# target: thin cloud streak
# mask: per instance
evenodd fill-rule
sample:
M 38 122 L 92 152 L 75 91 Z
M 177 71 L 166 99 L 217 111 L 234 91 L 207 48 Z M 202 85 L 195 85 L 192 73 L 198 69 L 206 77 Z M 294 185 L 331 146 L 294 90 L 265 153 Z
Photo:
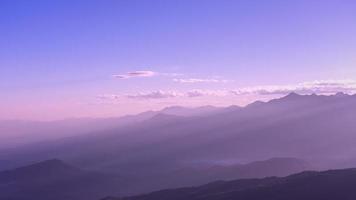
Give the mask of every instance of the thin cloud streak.
M 154 99 L 185 98 L 212 97 L 221 97 L 251 95 L 257 96 L 259 95 L 263 96 L 268 95 L 285 95 L 289 93 L 294 92 L 301 94 L 309 94 L 314 93 L 322 95 L 333 94 L 338 92 L 351 93 L 356 93 L 356 80 L 323 80 L 317 81 L 305 82 L 293 85 L 270 85 L 250 87 L 245 87 L 237 89 L 230 90 L 226 89 L 220 90 L 200 90 L 178 91 L 164 91 L 160 90 L 148 92 L 140 92 L 135 94 L 131 94 L 117 95 L 118 94 L 101 95 L 97 96 L 98 99 L 103 100 L 114 100 L 116 101 L 122 99 L 147 100 Z
M 144 70 L 142 71 L 137 71 L 127 72 L 126 74 L 122 74 L 112 75 L 114 78 L 121 79 L 127 79 L 141 77 L 146 77 L 161 76 L 176 77 L 181 76 L 184 74 L 174 73 L 164 73 L 156 72 L 148 70 Z
M 153 99 L 162 99 L 171 98 L 186 97 L 190 98 L 208 96 L 226 96 L 228 95 L 228 91 L 220 90 L 192 90 L 185 92 L 171 91 L 167 91 L 157 90 L 159 91 L 145 92 L 141 92 L 134 94 L 118 95 L 114 94 L 104 95 L 99 95 L 98 94 L 97 99 L 104 100 L 110 100 L 131 99 L 146 100 Z
M 155 99 L 172 98 L 184 96 L 184 94 L 179 92 L 171 91 L 160 91 L 160 90 L 158 91 L 151 92 L 145 93 L 140 93 L 132 95 L 126 95 L 125 97 L 129 98 L 130 99 Z
M 318 81 L 305 82 L 293 85 L 271 85 L 265 86 L 247 87 L 230 91 L 236 95 L 246 95 L 250 94 L 263 95 L 284 95 L 289 93 L 294 92 L 302 94 L 309 94 L 313 93 L 320 94 L 331 94 L 339 92 L 352 93 L 356 92 L 356 80 L 316 80 Z
M 174 82 L 183 83 L 225 83 L 232 82 L 231 80 L 227 80 L 215 79 L 204 79 L 194 78 L 190 78 L 188 79 L 173 79 Z
M 113 75 L 114 78 L 122 79 L 126 79 L 138 77 L 151 77 L 157 75 L 157 73 L 152 71 L 131 71 L 133 72 L 128 72 L 125 74 L 123 74 Z

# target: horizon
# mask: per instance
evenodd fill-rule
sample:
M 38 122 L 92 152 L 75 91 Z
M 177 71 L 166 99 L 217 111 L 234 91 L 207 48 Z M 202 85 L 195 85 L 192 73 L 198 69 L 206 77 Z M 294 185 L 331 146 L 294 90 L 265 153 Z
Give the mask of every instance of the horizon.
M 259 102 L 267 103 L 270 101 L 278 99 L 282 99 L 291 95 L 291 94 L 295 94 L 299 96 L 314 96 L 314 95 L 318 96 L 322 96 L 326 97 L 335 96 L 339 94 L 344 94 L 350 96 L 355 96 L 356 94 L 356 93 L 347 93 L 342 91 L 334 93 L 323 94 L 311 93 L 305 94 L 301 94 L 293 91 L 285 95 L 281 95 L 277 97 L 263 100 L 257 99 L 244 105 L 230 104 L 231 105 L 221 106 L 217 106 L 206 104 L 207 105 L 191 106 L 171 105 L 166 107 L 160 108 L 156 110 L 145 110 L 141 112 L 123 115 L 112 116 L 106 117 L 90 117 L 90 116 L 66 118 L 58 119 L 39 120 L 33 119 L 3 119 L 0 121 L 19 121 L 46 122 L 52 122 L 61 121 L 72 120 L 93 119 L 91 120 L 100 119 L 117 118 L 119 119 L 125 117 L 136 116 L 144 113 L 153 112 L 157 112 L 157 114 L 161 114 L 160 111 L 164 111 L 165 109 L 174 108 L 181 108 L 194 109 L 207 107 L 211 107 L 215 108 L 224 109 L 231 107 L 236 106 L 240 108 L 245 108 L 254 103 Z M 166 114 L 169 115 L 175 115 L 173 114 Z
M 257 100 L 266 100 L 279 97 L 291 92 L 325 94 L 340 92 L 356 93 L 356 72 L 354 52 L 356 52 L 356 24 L 356 3 L 348 0 L 339 1 L 311 2 L 306 0 L 284 2 L 280 1 L 264 2 L 230 1 L 192 1 L 169 2 L 157 0 L 149 1 L 65 1 L 55 2 L 18 0 L 0 2 L 0 28 L 5 31 L 0 41 L 4 48 L 0 49 L 0 59 L 1 119 L 54 120 L 70 118 L 122 116 L 177 105 L 187 107 L 196 107 L 206 105 L 220 106 L 237 105 L 242 106 Z

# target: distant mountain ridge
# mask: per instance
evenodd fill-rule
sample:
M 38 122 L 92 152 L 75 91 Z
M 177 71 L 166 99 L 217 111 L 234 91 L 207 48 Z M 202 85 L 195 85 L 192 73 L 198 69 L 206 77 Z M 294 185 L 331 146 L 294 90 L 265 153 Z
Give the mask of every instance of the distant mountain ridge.
M 0 199 L 23 200 L 54 199 L 55 200 L 65 199 L 72 200 L 84 200 L 97 199 L 109 195 L 122 195 L 135 194 L 152 191 L 158 189 L 182 186 L 191 186 L 198 185 L 218 180 L 229 180 L 237 178 L 254 178 L 270 176 L 280 176 L 303 171 L 310 168 L 305 162 L 298 159 L 290 158 L 275 158 L 264 161 L 259 161 L 242 165 L 220 166 L 207 168 L 183 169 L 180 171 L 173 171 L 168 174 L 139 177 L 123 177 L 113 174 L 83 170 L 56 159 L 47 160 L 11 170 L 0 172 Z
M 176 164 L 171 162 L 186 162 L 190 160 L 228 160 L 235 159 L 239 162 L 247 163 L 257 160 L 262 160 L 274 157 L 297 157 L 306 160 L 315 159 L 322 166 L 331 164 L 335 166 L 339 163 L 350 163 L 347 158 L 352 158 L 356 154 L 350 141 L 353 141 L 356 128 L 354 121 L 356 114 L 352 109 L 356 109 L 356 95 L 339 94 L 330 96 L 316 95 L 300 95 L 292 93 L 284 97 L 266 102 L 258 102 L 242 108 L 224 108 L 217 113 L 202 116 L 182 117 L 176 117 L 169 115 L 170 120 L 166 120 L 168 116 L 159 114 L 158 119 L 152 116 L 147 119 L 129 126 L 121 127 L 97 132 L 91 136 L 86 135 L 72 140 L 56 142 L 56 150 L 51 151 L 52 145 L 46 144 L 31 148 L 31 155 L 26 157 L 31 159 L 35 155 L 37 160 L 43 160 L 57 157 L 67 160 L 72 160 L 81 167 L 93 166 L 89 163 L 100 163 L 100 167 L 105 166 L 114 169 L 120 165 L 120 169 L 133 169 L 132 166 L 136 160 L 141 162 L 145 161 L 147 166 L 152 166 L 151 161 L 145 158 L 149 152 L 153 163 L 159 164 L 164 160 L 174 165 Z M 123 157 L 128 157 L 134 162 L 126 163 L 119 160 Z M 108 159 L 100 162 L 95 161 L 99 157 Z M 346 158 L 337 158 L 342 151 Z M 78 144 L 82 147 L 82 151 L 75 148 Z M 171 161 L 173 153 L 176 161 Z M 15 156 L 10 156 L 18 160 L 22 159 Z M 163 121 L 159 116 L 166 116 Z M 10 159 L 4 155 L 3 160 Z M 124 151 L 131 152 L 120 155 Z M 324 155 L 320 152 L 329 152 Z M 152 160 L 161 160 L 156 163 Z M 101 156 L 101 154 L 114 156 Z M 72 148 L 71 154 L 67 153 Z
M 242 108 L 236 107 L 224 108 L 218 112 L 207 115 L 189 116 L 181 116 L 162 114 L 152 116 L 147 119 L 130 125 L 92 133 L 64 140 L 43 143 L 16 149 L 15 151 L 4 151 L 0 152 L 2 162 L 9 160 L 17 165 L 53 158 L 58 158 L 81 168 L 104 171 L 108 173 L 124 174 L 143 184 L 143 191 L 158 190 L 166 186 L 175 187 L 183 186 L 189 183 L 200 184 L 214 180 L 218 177 L 231 177 L 229 165 L 221 168 L 227 174 L 220 173 L 216 163 L 249 163 L 259 160 L 266 160 L 270 158 L 297 158 L 307 162 L 319 169 L 356 167 L 356 148 L 354 142 L 356 138 L 356 111 L 356 95 L 339 94 L 327 96 L 321 95 L 301 95 L 292 93 L 284 97 L 266 102 L 258 102 Z M 207 177 L 194 172 L 202 169 L 208 171 L 213 176 Z M 204 162 L 207 168 L 193 169 L 200 162 Z M 185 183 L 183 177 L 189 177 Z
M 224 108 L 220 108 L 211 106 L 205 106 L 192 108 L 177 106 L 171 106 L 158 111 L 148 111 L 133 115 L 128 115 L 120 117 L 100 118 L 80 118 L 50 121 L 36 121 L 14 120 L 0 120 L 0 132 L 2 133 L 0 136 L 0 150 L 4 148 L 10 148 L 27 144 L 49 140 L 53 140 L 80 135 L 92 132 L 98 132 L 135 124 L 139 123 L 161 114 L 184 117 L 207 115 L 218 112 Z
M 5 182 L 10 180 L 13 179 L 17 181 L 24 181 L 40 179 L 45 177 L 46 178 L 64 178 L 60 175 L 64 174 L 67 176 L 76 175 L 82 171 L 80 169 L 69 165 L 57 159 L 51 159 L 53 160 L 48 160 L 38 163 L 33 164 L 28 166 L 16 168 L 16 169 L 0 172 L 0 182 Z
M 109 193 L 119 195 L 122 188 L 126 187 L 123 179 L 115 175 L 112 175 L 95 172 L 85 171 L 67 164 L 57 159 L 53 159 L 6 171 L 0 172 L 0 199 L 5 200 L 36 200 L 40 199 L 63 200 L 86 200 L 97 199 Z
M 261 178 L 271 176 L 276 176 L 280 177 L 304 171 L 313 169 L 313 166 L 302 160 L 294 158 L 271 158 L 271 159 L 242 164 L 221 165 L 189 166 L 170 171 L 159 173 L 154 173 L 150 175 L 144 175 L 144 178 L 137 183 L 133 183 L 132 186 L 136 188 L 139 193 L 151 191 L 164 188 L 171 188 L 187 186 L 195 186 L 218 180 L 230 180 L 248 178 Z
M 302 200 L 333 200 L 338 199 L 349 200 L 356 199 L 356 192 L 354 188 L 356 181 L 356 169 L 346 169 L 342 170 L 333 170 L 321 172 L 316 172 L 310 171 L 292 175 L 282 178 L 273 177 L 261 179 L 246 179 L 231 181 L 220 181 L 197 187 L 183 188 L 164 190 L 143 195 L 121 198 L 108 197 L 102 200 L 155 200 L 159 199 L 164 200 L 226 200 L 230 199 L 253 200 Z

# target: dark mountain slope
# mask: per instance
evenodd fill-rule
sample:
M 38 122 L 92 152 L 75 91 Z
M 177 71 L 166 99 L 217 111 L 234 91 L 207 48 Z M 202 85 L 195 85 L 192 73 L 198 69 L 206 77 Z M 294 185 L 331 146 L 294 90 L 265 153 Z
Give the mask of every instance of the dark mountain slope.
M 336 200 L 334 199 L 351 200 L 356 199 L 356 192 L 355 188 L 356 180 L 356 169 L 346 169 L 344 170 L 336 170 L 321 172 L 305 172 L 283 178 L 278 178 L 274 177 L 262 179 L 248 179 L 224 182 L 225 181 L 216 182 L 198 187 L 165 190 L 135 197 L 119 198 L 107 198 L 104 200 L 188 200 L 230 200 L 234 199 L 239 200 L 296 200 Z
M 303 171 L 312 169 L 311 165 L 302 160 L 297 159 L 293 158 L 273 158 L 271 159 L 244 164 L 220 165 L 201 165 L 182 168 L 164 175 L 163 178 L 166 182 L 167 187 L 173 187 L 177 185 L 190 186 L 199 185 L 210 182 L 218 180 L 229 180 L 245 178 L 261 178 L 271 176 L 278 176 L 280 177 Z
M 130 185 L 136 189 L 132 192 L 141 193 L 148 192 L 165 188 L 170 188 L 194 186 L 203 184 L 218 180 L 230 180 L 246 178 L 262 178 L 272 176 L 277 176 L 281 177 L 292 174 L 312 169 L 312 166 L 305 162 L 305 161 L 293 158 L 272 158 L 272 159 L 244 164 L 217 165 L 205 164 L 198 164 L 180 168 L 179 169 L 166 172 L 148 174 L 137 177 L 137 181 L 132 181 Z
M 120 194 L 120 190 L 121 186 L 124 186 L 122 179 L 114 176 L 100 173 L 84 171 L 66 164 L 59 160 L 50 160 L 11 170 L 0 172 L 0 200 L 37 200 L 41 199 L 62 200 L 82 200 L 97 199 L 107 194 L 108 192 L 112 194 Z
M 356 156 L 356 148 L 354 144 L 356 140 L 356 96 L 343 94 L 328 96 L 291 94 L 285 97 L 264 103 L 259 102 L 243 108 L 235 109 L 228 108 L 216 114 L 205 116 L 183 117 L 162 114 L 131 126 L 127 126 L 93 134 L 61 141 L 49 142 L 11 152 L 0 152 L 1 160 L 30 161 L 42 160 L 57 157 L 82 168 L 103 170 L 109 172 L 124 174 L 135 179 L 143 179 L 149 185 L 155 185 L 161 177 L 170 176 L 175 172 L 192 167 L 197 163 L 203 162 L 210 166 L 228 161 L 235 163 L 248 163 L 258 160 L 263 160 L 275 157 L 293 157 L 308 161 L 312 164 L 319 164 L 322 168 L 353 167 L 352 162 Z M 175 181 L 163 181 L 164 185 L 160 189 L 167 185 L 175 187 L 180 185 L 169 185 Z M 200 175 L 196 177 L 200 181 Z

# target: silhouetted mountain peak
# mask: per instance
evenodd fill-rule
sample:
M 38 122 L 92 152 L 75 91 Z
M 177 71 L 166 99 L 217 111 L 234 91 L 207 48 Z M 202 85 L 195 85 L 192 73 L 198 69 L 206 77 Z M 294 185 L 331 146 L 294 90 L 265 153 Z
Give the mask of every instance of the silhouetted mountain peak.
M 286 99 L 296 99 L 301 97 L 304 96 L 296 93 L 296 92 L 292 92 L 290 93 L 283 98 Z
M 260 101 L 256 101 L 252 103 L 247 105 L 246 107 L 253 107 L 262 105 L 266 102 Z
M 64 199 L 71 200 L 93 200 L 98 199 L 108 194 L 120 194 L 118 191 L 123 183 L 117 175 L 83 170 L 69 165 L 58 159 L 53 159 L 10 170 L 0 172 L 0 199 L 26 200 L 45 199 L 60 200 Z
M 0 172 L 0 182 L 7 184 L 12 182 L 21 183 L 26 183 L 31 182 L 35 183 L 44 182 L 50 182 L 59 180 L 63 180 L 69 177 L 76 177 L 84 174 L 83 171 L 75 167 L 69 165 L 57 159 L 52 159 L 54 160 L 49 160 L 22 167 L 11 170 L 4 171 Z
M 227 106 L 226 110 L 233 111 L 235 111 L 241 109 L 241 107 L 236 105 L 232 105 L 228 107 Z
M 53 167 L 60 168 L 76 168 L 74 167 L 73 167 L 65 163 L 61 160 L 57 159 L 49 159 L 51 160 L 47 160 L 42 162 L 36 163 L 25 167 L 21 167 L 24 168 L 50 168 L 48 167 L 53 168 Z M 17 168 L 20 169 L 21 169 L 21 168 Z
M 269 102 L 280 102 L 287 103 L 292 102 L 297 103 L 294 105 L 298 105 L 304 106 L 306 102 L 307 103 L 313 103 L 323 101 L 327 101 L 333 99 L 327 96 L 315 94 L 316 93 L 311 94 L 307 94 L 303 95 L 295 93 L 296 92 L 292 92 L 287 95 L 278 99 L 274 99 Z
M 66 175 L 80 172 L 81 170 L 80 169 L 73 166 L 67 164 L 60 160 L 56 159 L 50 159 L 52 160 L 48 160 L 41 162 L 22 167 L 17 168 L 12 170 L 5 171 L 4 173 L 11 174 L 22 178 L 29 177 L 37 178 L 56 175 L 57 176 Z

